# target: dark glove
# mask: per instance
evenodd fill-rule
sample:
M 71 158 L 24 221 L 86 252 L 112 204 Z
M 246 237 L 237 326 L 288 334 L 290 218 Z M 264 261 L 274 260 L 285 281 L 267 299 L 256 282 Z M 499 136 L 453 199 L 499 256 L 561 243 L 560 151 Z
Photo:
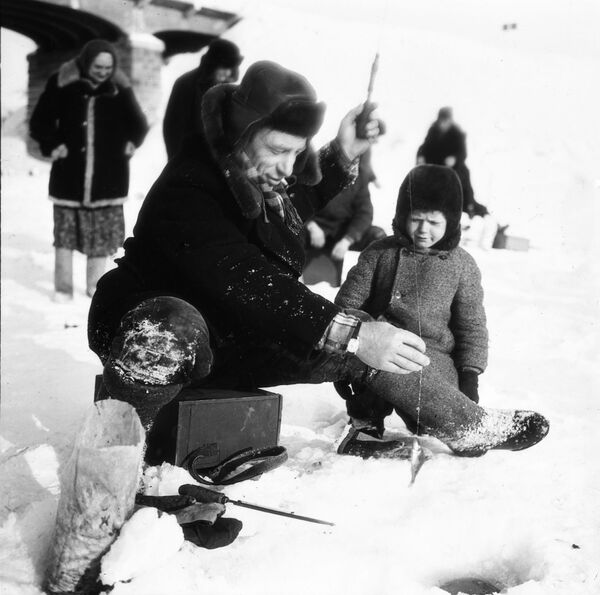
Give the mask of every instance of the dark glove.
M 471 370 L 463 370 L 458 372 L 459 382 L 459 390 L 475 403 L 479 403 L 478 384 L 478 373 Z
M 221 517 L 212 525 L 207 525 L 200 522 L 192 523 L 181 526 L 184 534 L 184 538 L 199 547 L 210 549 L 214 549 L 226 546 L 232 543 L 238 536 L 243 526 L 240 520 L 233 518 L 225 518 Z

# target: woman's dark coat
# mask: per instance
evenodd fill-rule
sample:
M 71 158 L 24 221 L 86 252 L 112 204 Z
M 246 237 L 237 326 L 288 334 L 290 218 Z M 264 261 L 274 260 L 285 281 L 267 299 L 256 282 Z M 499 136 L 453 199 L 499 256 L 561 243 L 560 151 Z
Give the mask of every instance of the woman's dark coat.
M 266 340 L 307 356 L 318 342 L 339 308 L 311 291 L 298 281 L 304 265 L 304 253 L 301 237 L 295 234 L 273 213 L 265 211 L 261 193 L 233 158 L 233 149 L 225 133 L 223 109 L 230 99 L 233 85 L 220 85 L 207 92 L 202 108 L 204 135 L 189 139 L 185 147 L 166 167 L 150 191 L 140 211 L 133 236 L 125 242 L 125 255 L 119 262 L 118 283 L 100 285 L 96 312 L 91 312 L 90 345 L 99 354 L 115 330 L 121 316 L 143 295 L 174 295 L 189 302 L 201 312 L 209 325 L 213 347 L 224 341 L 234 342 L 238 348 L 252 349 Z M 298 182 L 288 187 L 288 194 L 304 221 L 354 179 L 333 143 L 322 149 L 319 155 L 322 180 L 314 186 L 302 185 L 301 179 L 319 180 L 316 155 L 300 155 L 297 161 L 307 163 L 302 172 L 298 172 Z
M 139 147 L 148 131 L 147 121 L 138 104 L 127 79 L 119 71 L 109 80 L 94 88 L 88 80 L 82 77 L 77 63 L 73 60 L 64 64 L 57 73 L 51 76 L 33 112 L 30 122 L 30 134 L 39 144 L 43 155 L 50 156 L 53 150 L 61 144 L 67 145 L 68 155 L 53 162 L 50 176 L 49 189 L 50 198 L 56 204 L 61 206 L 95 208 L 122 204 L 127 197 L 129 186 L 129 157 L 125 155 L 125 147 L 129 141 Z

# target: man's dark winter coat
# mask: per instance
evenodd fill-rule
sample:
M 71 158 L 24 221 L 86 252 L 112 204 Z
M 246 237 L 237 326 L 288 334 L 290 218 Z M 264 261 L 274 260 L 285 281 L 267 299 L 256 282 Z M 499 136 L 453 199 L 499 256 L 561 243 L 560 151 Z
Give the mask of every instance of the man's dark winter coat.
M 184 139 L 188 136 L 200 133 L 202 129 L 201 109 L 202 99 L 207 90 L 214 86 L 213 73 L 199 67 L 182 75 L 175 81 L 167 106 L 163 122 L 163 133 L 168 159 L 172 159 L 183 144 Z
M 445 159 L 450 156 L 455 157 L 456 163 L 452 167 L 461 181 L 463 192 L 463 210 L 471 215 L 484 215 L 488 214 L 487 208 L 476 201 L 474 197 L 474 193 L 470 179 L 470 173 L 466 163 L 467 152 L 466 145 L 466 135 L 454 122 L 447 131 L 442 131 L 435 121 L 430 128 L 423 143 L 418 149 L 417 157 L 422 157 L 426 164 L 445 165 Z
M 456 124 L 452 124 L 447 131 L 442 131 L 435 122 L 430 128 L 423 143 L 419 148 L 417 155 L 419 157 L 423 157 L 428 164 L 445 165 L 445 159 L 450 156 L 455 156 L 457 164 L 464 163 L 467 157 L 466 144 L 466 135 Z
M 218 360 L 220 343 L 235 344 L 237 349 L 254 349 L 266 340 L 307 356 L 318 342 L 339 308 L 311 291 L 298 281 L 305 260 L 301 238 L 292 232 L 279 217 L 260 208 L 258 216 L 250 215 L 263 196 L 233 158 L 233 147 L 225 132 L 224 111 L 230 100 L 234 85 L 220 85 L 207 92 L 202 108 L 203 135 L 189 139 L 184 148 L 167 166 L 150 191 L 140 211 L 133 237 L 125 242 L 125 255 L 119 262 L 119 271 L 102 279 L 90 316 L 90 345 L 102 358 L 123 314 L 146 296 L 174 295 L 190 303 L 202 313 L 211 331 L 211 342 Z M 300 157 L 296 161 L 307 165 L 297 175 L 298 182 L 288 187 L 288 194 L 303 220 L 309 218 L 354 179 L 333 143 L 322 149 L 319 156 L 322 181 L 313 186 L 302 185 L 302 179 L 319 179 L 315 160 Z
M 54 203 L 63 206 L 92 208 L 122 204 L 127 196 L 129 187 L 129 158 L 125 153 L 126 144 L 130 141 L 137 146 L 141 144 L 148 130 L 147 122 L 125 76 L 119 71 L 110 79 L 95 88 L 82 76 L 75 60 L 64 64 L 57 73 L 51 76 L 33 112 L 30 122 L 30 134 L 39 144 L 43 155 L 50 156 L 53 150 L 61 144 L 67 145 L 68 153 L 67 157 L 53 161 L 49 185 L 49 194 Z
M 185 138 L 192 135 L 202 134 L 203 129 L 201 111 L 202 99 L 204 95 L 215 83 L 215 70 L 220 67 L 231 69 L 233 73 L 233 80 L 237 80 L 239 67 L 243 59 L 237 46 L 228 40 L 216 39 L 209 46 L 207 51 L 202 57 L 198 67 L 180 76 L 175 82 L 167 105 L 163 122 L 163 133 L 168 159 L 172 158 L 183 145 Z

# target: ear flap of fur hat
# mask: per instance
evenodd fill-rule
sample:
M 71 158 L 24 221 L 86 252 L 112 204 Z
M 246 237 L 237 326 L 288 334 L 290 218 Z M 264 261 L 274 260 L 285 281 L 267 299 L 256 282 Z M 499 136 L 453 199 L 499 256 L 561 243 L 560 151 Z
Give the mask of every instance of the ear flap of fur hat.
M 438 250 L 449 250 L 458 246 L 460 239 L 463 195 L 460 181 L 454 170 L 448 167 L 436 165 L 419 165 L 411 170 L 402 183 L 399 192 L 393 227 L 395 235 L 400 239 L 407 240 L 406 225 L 409 214 L 417 210 L 432 211 L 439 211 L 443 213 L 447 222 L 446 232 L 443 238 L 432 247 Z

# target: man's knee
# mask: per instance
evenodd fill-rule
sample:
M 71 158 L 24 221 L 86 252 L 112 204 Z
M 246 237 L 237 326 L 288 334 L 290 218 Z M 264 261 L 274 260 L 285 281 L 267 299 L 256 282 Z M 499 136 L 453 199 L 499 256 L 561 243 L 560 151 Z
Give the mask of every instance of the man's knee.
M 178 298 L 169 296 L 161 296 L 145 300 L 124 315 L 121 320 L 119 328 L 111 344 L 111 359 L 115 367 L 132 382 L 153 385 L 185 384 L 193 377 L 202 377 L 207 375 L 212 365 L 212 354 L 209 343 L 209 331 L 204 319 L 198 310 L 188 303 Z

